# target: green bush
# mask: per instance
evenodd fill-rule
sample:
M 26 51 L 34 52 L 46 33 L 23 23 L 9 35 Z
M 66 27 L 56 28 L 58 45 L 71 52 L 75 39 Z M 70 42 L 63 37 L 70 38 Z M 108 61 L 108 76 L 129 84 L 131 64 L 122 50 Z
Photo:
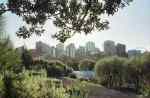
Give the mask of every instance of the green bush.
M 109 88 L 120 88 L 122 85 L 124 81 L 125 74 L 124 65 L 126 59 L 117 57 L 111 57 L 109 58 L 105 58 L 98 61 L 95 66 L 96 76 L 100 83 L 104 85 Z
M 79 69 L 82 70 L 89 70 L 87 71 L 91 70 L 90 71 L 94 69 L 95 61 L 90 59 L 84 59 L 80 61 L 79 65 Z
M 65 90 L 62 85 L 61 81 L 52 79 L 46 77 L 46 73 L 44 71 L 37 75 L 33 75 L 37 72 L 31 71 L 25 71 L 19 74 L 9 75 L 5 76 L 5 80 L 7 80 L 5 84 L 7 84 L 7 87 L 5 89 L 5 98 L 67 98 L 68 95 L 65 92 Z

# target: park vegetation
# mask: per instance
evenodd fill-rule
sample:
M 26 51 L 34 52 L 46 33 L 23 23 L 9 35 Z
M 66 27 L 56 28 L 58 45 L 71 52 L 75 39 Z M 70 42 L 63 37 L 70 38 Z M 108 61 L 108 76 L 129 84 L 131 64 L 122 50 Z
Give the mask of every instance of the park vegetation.
M 147 52 L 142 55 L 142 56 L 130 58 L 131 59 L 116 57 L 110 57 L 102 59 L 97 62 L 95 66 L 96 76 L 100 84 L 101 84 L 109 88 L 118 89 L 128 89 L 130 92 L 131 90 L 139 94 L 149 94 L 149 90 L 147 89 L 150 89 L 149 87 L 150 83 L 149 77 L 150 73 L 150 53 Z
M 76 85 L 68 88 L 64 87 L 61 78 L 66 77 L 74 70 L 94 71 L 96 75 L 95 80 L 97 80 L 96 83 L 104 86 L 108 88 L 120 90 L 124 89 L 133 90 L 135 93 L 144 95 L 145 96 L 150 96 L 150 53 L 148 52 L 143 53 L 141 56 L 131 58 L 113 57 L 103 57 L 94 59 L 72 60 L 65 59 L 61 60 L 33 60 L 30 53 L 27 49 L 24 49 L 22 54 L 19 54 L 16 49 L 14 49 L 11 41 L 8 37 L 2 36 L 4 31 L 4 27 L 2 14 L 9 11 L 23 18 L 27 26 L 22 26 L 16 34 L 20 37 L 27 38 L 34 34 L 41 35 L 44 31 L 43 26 L 47 20 L 52 19 L 55 26 L 60 28 L 60 31 L 53 36 L 62 42 L 63 42 L 78 32 L 80 33 L 84 32 L 86 34 L 90 33 L 94 30 L 100 30 L 108 29 L 109 20 L 105 20 L 100 16 L 107 15 L 113 15 L 117 12 L 119 8 L 122 8 L 130 3 L 131 0 L 102 0 L 105 2 L 91 2 L 92 0 L 83 0 L 83 2 L 77 2 L 77 0 L 8 0 L 8 4 L 0 4 L 0 98 L 87 98 L 88 89 L 82 89 L 85 87 L 79 83 Z

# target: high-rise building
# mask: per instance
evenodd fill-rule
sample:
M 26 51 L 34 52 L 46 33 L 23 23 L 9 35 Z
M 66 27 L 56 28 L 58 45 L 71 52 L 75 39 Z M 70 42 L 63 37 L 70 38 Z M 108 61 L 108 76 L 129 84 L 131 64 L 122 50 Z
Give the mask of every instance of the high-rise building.
M 86 56 L 92 55 L 97 53 L 97 48 L 95 47 L 95 43 L 90 41 L 86 43 Z
M 71 43 L 72 44 L 69 44 L 66 48 L 66 54 L 69 58 L 70 57 L 74 58 L 75 56 L 76 50 L 75 45 Z
M 132 57 L 141 55 L 141 50 L 138 50 L 134 49 L 132 50 L 128 50 L 128 57 Z
M 116 52 L 118 56 L 123 57 L 127 56 L 126 53 L 126 45 L 118 43 L 116 46 Z
M 37 51 L 39 54 L 40 55 L 50 55 L 50 49 L 49 45 L 46 44 L 40 41 L 36 43 L 36 47 Z
M 58 56 L 58 58 L 63 56 L 65 54 L 64 49 L 64 44 L 62 43 L 60 43 L 56 45 L 56 49 L 55 52 L 57 58 Z
M 100 53 L 100 49 L 98 48 L 94 48 L 96 49 L 92 49 L 94 50 L 90 52 L 90 55 L 99 54 Z
M 89 52 L 95 50 L 95 43 L 90 41 L 86 43 L 86 52 Z
M 50 47 L 50 56 L 52 57 L 56 57 L 56 51 L 55 47 L 51 46 L 53 47 Z
M 110 56 L 115 55 L 116 55 L 116 51 L 115 42 L 110 40 L 108 40 L 104 42 L 104 52 L 105 54 Z
M 79 47 L 76 52 L 76 57 L 82 57 L 86 56 L 86 48 L 82 46 L 79 46 Z

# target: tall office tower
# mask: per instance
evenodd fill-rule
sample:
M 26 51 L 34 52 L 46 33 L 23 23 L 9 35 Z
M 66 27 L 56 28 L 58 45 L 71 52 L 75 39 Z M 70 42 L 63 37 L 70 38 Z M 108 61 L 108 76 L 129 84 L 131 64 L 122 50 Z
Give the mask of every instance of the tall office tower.
M 39 54 L 40 55 L 49 55 L 50 53 L 50 46 L 40 41 L 38 42 L 36 42 L 36 47 L 37 51 Z
M 56 57 L 56 51 L 55 47 L 51 46 L 53 47 L 50 47 L 50 56 L 52 57 Z
M 86 43 L 86 56 L 90 55 L 90 54 L 96 50 L 95 45 L 95 43 L 90 41 Z
M 65 56 L 64 45 L 63 43 L 60 43 L 56 45 L 56 48 L 55 53 L 57 58 L 58 56 L 58 58 L 63 56 L 64 54 Z
M 74 58 L 76 53 L 76 49 L 74 44 L 72 43 L 70 44 L 66 47 L 66 54 L 69 58 L 70 57 Z
M 82 46 L 78 46 L 80 47 L 76 50 L 76 57 L 82 57 L 86 56 L 86 48 Z
M 105 55 L 110 55 L 108 56 L 116 55 L 116 51 L 115 42 L 110 40 L 108 40 L 104 42 L 104 51 Z
M 118 43 L 116 46 L 116 52 L 118 56 L 123 57 L 127 56 L 126 49 L 126 45 Z

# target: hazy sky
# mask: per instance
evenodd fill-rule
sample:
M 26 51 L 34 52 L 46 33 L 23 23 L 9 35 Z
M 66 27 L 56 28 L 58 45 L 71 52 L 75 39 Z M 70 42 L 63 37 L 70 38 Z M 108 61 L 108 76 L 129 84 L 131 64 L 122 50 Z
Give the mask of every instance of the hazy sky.
M 86 36 L 83 34 L 78 34 L 73 37 L 65 42 L 65 46 L 66 45 L 70 43 L 75 43 L 77 47 L 80 45 L 86 45 L 84 44 L 88 41 L 92 41 L 95 42 L 96 46 L 103 50 L 103 42 L 106 40 L 112 40 L 116 42 L 125 44 L 127 45 L 127 49 L 144 48 L 150 50 L 150 0 L 134 0 L 131 5 L 123 9 L 119 9 L 121 10 L 116 14 L 113 16 L 109 18 L 110 22 L 110 29 L 105 31 L 99 32 L 93 32 L 93 33 Z M 51 39 L 51 34 L 55 33 L 57 30 L 49 20 L 46 26 L 47 30 L 48 33 L 43 34 L 41 37 L 38 37 L 34 35 L 29 39 L 24 40 L 16 37 L 15 33 L 18 29 L 21 24 L 22 26 L 22 22 L 21 19 L 20 19 L 14 15 L 10 14 L 7 14 L 6 25 L 7 23 L 6 28 L 7 32 L 10 34 L 16 47 L 23 45 L 24 43 L 30 48 L 34 48 L 35 46 L 35 42 L 40 40 L 50 45 L 57 45 L 55 44 L 59 42 L 52 38 Z

